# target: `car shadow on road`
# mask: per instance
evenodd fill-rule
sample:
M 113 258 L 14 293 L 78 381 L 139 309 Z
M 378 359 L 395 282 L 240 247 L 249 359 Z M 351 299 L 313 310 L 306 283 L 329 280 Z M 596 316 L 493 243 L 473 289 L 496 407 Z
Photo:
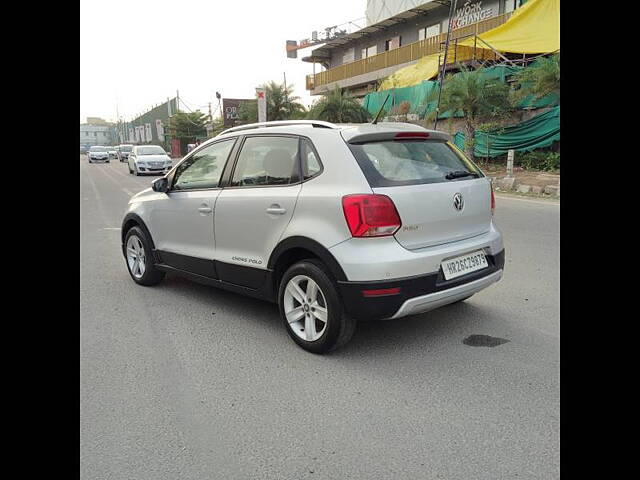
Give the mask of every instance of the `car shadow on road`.
M 478 305 L 474 305 L 472 299 L 465 302 L 444 306 L 432 311 L 420 314 L 392 320 L 366 321 L 359 322 L 356 332 L 350 344 L 342 350 L 335 352 L 336 356 L 349 355 L 370 352 L 390 354 L 399 353 L 408 350 L 425 350 L 446 344 L 459 344 L 467 336 L 478 330 L 483 331 L 482 325 L 492 318 L 494 312 Z
M 486 332 L 487 323 L 497 319 L 497 311 L 484 305 L 474 304 L 474 299 L 446 306 L 421 314 L 394 320 L 368 321 L 359 322 L 354 336 L 350 342 L 340 349 L 327 355 L 337 358 L 345 358 L 362 356 L 403 354 L 408 351 L 426 350 L 450 343 L 460 344 L 468 335 Z M 293 348 L 299 348 L 293 344 L 284 330 L 276 304 L 192 282 L 176 275 L 168 275 L 161 286 L 185 296 L 185 301 L 194 300 L 211 306 L 211 313 L 229 318 L 229 328 L 243 328 L 233 321 L 239 316 L 243 321 L 253 322 L 261 327 L 263 333 L 274 336 L 268 343 L 287 343 Z

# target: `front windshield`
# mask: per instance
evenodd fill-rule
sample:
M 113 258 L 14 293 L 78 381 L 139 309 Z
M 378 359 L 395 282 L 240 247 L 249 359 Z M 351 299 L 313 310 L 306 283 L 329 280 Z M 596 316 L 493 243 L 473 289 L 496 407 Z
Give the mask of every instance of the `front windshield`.
M 98 146 L 92 146 L 89 151 L 92 152 L 106 152 L 107 150 L 107 148 L 106 147 Z
M 161 147 L 157 146 L 146 146 L 142 147 L 138 147 L 137 150 L 137 154 L 141 156 L 148 155 L 166 155 L 166 153 Z
M 120 151 L 125 152 L 131 152 L 133 147 L 131 146 L 120 146 Z

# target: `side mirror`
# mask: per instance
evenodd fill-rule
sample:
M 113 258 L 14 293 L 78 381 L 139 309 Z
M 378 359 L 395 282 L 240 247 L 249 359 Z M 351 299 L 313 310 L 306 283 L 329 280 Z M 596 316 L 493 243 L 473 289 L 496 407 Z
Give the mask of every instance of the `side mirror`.
M 168 190 L 168 180 L 166 177 L 162 177 L 157 179 L 152 182 L 152 187 L 153 191 L 158 192 L 162 192 L 166 193 Z

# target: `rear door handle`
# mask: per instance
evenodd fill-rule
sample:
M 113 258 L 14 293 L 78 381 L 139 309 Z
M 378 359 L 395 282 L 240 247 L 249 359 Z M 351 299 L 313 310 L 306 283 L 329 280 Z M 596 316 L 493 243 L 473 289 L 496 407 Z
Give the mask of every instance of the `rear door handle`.
M 281 207 L 278 205 L 273 205 L 266 209 L 267 214 L 277 214 L 281 215 L 286 213 L 286 209 Z
M 198 208 L 198 211 L 203 214 L 207 214 L 212 212 L 212 207 L 202 206 Z

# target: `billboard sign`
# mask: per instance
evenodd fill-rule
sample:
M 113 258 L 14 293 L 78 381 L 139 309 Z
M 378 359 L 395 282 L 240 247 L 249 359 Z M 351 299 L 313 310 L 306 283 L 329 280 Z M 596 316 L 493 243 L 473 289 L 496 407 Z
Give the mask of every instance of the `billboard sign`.
M 250 102 L 254 100 L 248 99 L 232 99 L 224 98 L 222 101 L 223 112 L 224 116 L 223 121 L 223 125 L 226 127 L 232 127 L 236 125 L 239 119 L 239 109 L 241 104 L 245 102 Z
M 156 130 L 157 132 L 158 138 L 162 143 L 164 140 L 164 130 L 163 123 L 161 119 L 156 119 L 155 123 L 156 125 Z

